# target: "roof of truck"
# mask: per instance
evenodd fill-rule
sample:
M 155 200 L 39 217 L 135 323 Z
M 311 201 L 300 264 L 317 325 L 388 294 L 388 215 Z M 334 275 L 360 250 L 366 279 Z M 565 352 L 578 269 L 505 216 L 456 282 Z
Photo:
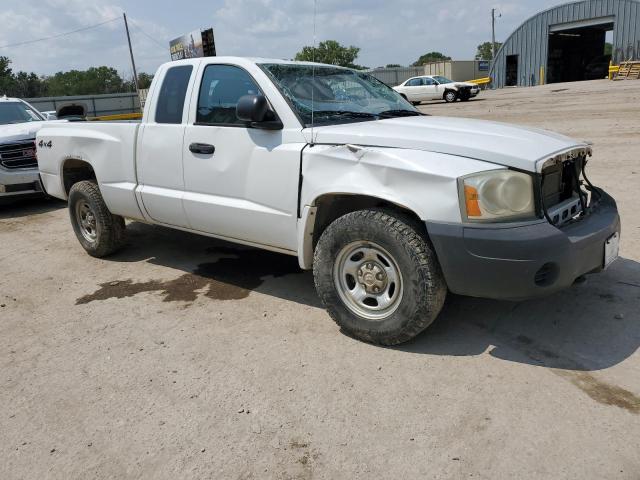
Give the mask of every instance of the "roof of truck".
M 170 64 L 184 63 L 189 64 L 198 63 L 204 61 L 219 63 L 239 63 L 248 62 L 256 64 L 288 64 L 305 65 L 328 66 L 339 68 L 347 68 L 334 65 L 330 65 L 316 62 L 290 60 L 273 58 L 253 57 L 225 56 L 218 56 L 214 57 L 202 57 L 178 60 L 165 63 Z

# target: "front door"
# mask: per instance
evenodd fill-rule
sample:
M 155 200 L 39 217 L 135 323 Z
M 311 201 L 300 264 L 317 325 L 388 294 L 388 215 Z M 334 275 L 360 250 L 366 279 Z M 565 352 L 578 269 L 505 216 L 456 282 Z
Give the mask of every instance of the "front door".
M 424 87 L 425 95 L 430 99 L 435 99 L 442 96 L 438 94 L 438 83 L 433 79 L 426 76 L 423 80 L 424 84 L 423 89 Z
M 300 154 L 300 146 L 282 144 L 282 130 L 273 131 L 250 128 L 236 117 L 236 107 L 239 97 L 262 93 L 251 76 L 241 67 L 219 64 L 210 64 L 205 66 L 199 91 L 195 121 L 190 121 L 185 130 L 183 156 L 185 190 L 183 204 L 192 229 L 238 240 L 292 250 L 296 249 L 297 194 Z

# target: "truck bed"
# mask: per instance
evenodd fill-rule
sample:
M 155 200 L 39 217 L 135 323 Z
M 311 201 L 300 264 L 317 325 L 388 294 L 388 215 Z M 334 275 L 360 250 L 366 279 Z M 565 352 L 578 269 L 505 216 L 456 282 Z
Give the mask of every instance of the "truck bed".
M 143 218 L 134 195 L 137 184 L 136 163 L 136 146 L 140 122 L 123 122 L 73 122 L 47 125 L 39 131 L 36 141 L 39 168 L 44 186 L 48 194 L 61 199 L 67 199 L 68 191 L 63 179 L 63 170 L 71 165 L 76 165 L 80 162 L 85 162 L 93 168 L 96 177 L 100 179 L 100 189 L 106 203 L 111 211 L 133 218 Z

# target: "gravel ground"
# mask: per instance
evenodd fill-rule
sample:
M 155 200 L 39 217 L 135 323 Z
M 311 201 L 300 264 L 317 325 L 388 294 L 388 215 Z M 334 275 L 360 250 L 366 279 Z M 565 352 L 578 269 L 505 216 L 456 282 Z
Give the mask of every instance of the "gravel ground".
M 621 258 L 605 272 L 550 298 L 517 304 L 450 296 L 442 316 L 417 340 L 397 348 L 383 348 L 361 343 L 341 333 L 317 302 L 310 273 L 299 273 L 294 258 L 225 244 L 211 239 L 136 223 L 128 224 L 129 247 L 107 260 L 87 257 L 72 233 L 64 203 L 28 200 L 0 209 L 0 479 L 221 478 L 250 479 L 463 478 L 500 479 L 640 479 L 640 224 L 636 188 L 640 185 L 639 82 L 597 81 L 482 93 L 479 99 L 463 104 L 430 103 L 419 107 L 432 114 L 476 117 L 541 126 L 595 142 L 590 171 L 593 182 L 606 188 L 619 202 L 623 226 Z

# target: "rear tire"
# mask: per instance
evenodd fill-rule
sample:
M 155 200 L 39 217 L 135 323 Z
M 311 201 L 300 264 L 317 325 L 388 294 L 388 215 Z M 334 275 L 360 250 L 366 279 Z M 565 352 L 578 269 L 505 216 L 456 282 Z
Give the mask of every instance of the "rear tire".
M 124 245 L 125 237 L 125 223 L 123 217 L 112 214 L 108 209 L 95 182 L 86 180 L 74 183 L 69 193 L 69 210 L 71 222 L 75 233 L 80 243 L 89 255 L 100 258 L 112 254 Z
M 371 209 L 352 212 L 337 219 L 324 231 L 317 245 L 314 255 L 314 278 L 317 291 L 329 314 L 342 329 L 353 337 L 369 342 L 385 345 L 396 345 L 410 340 L 427 328 L 435 319 L 441 310 L 446 297 L 447 287 L 435 254 L 426 236 L 415 222 L 395 212 Z
M 445 92 L 443 97 L 446 102 L 449 103 L 453 103 L 458 99 L 458 95 L 457 91 L 449 90 Z

